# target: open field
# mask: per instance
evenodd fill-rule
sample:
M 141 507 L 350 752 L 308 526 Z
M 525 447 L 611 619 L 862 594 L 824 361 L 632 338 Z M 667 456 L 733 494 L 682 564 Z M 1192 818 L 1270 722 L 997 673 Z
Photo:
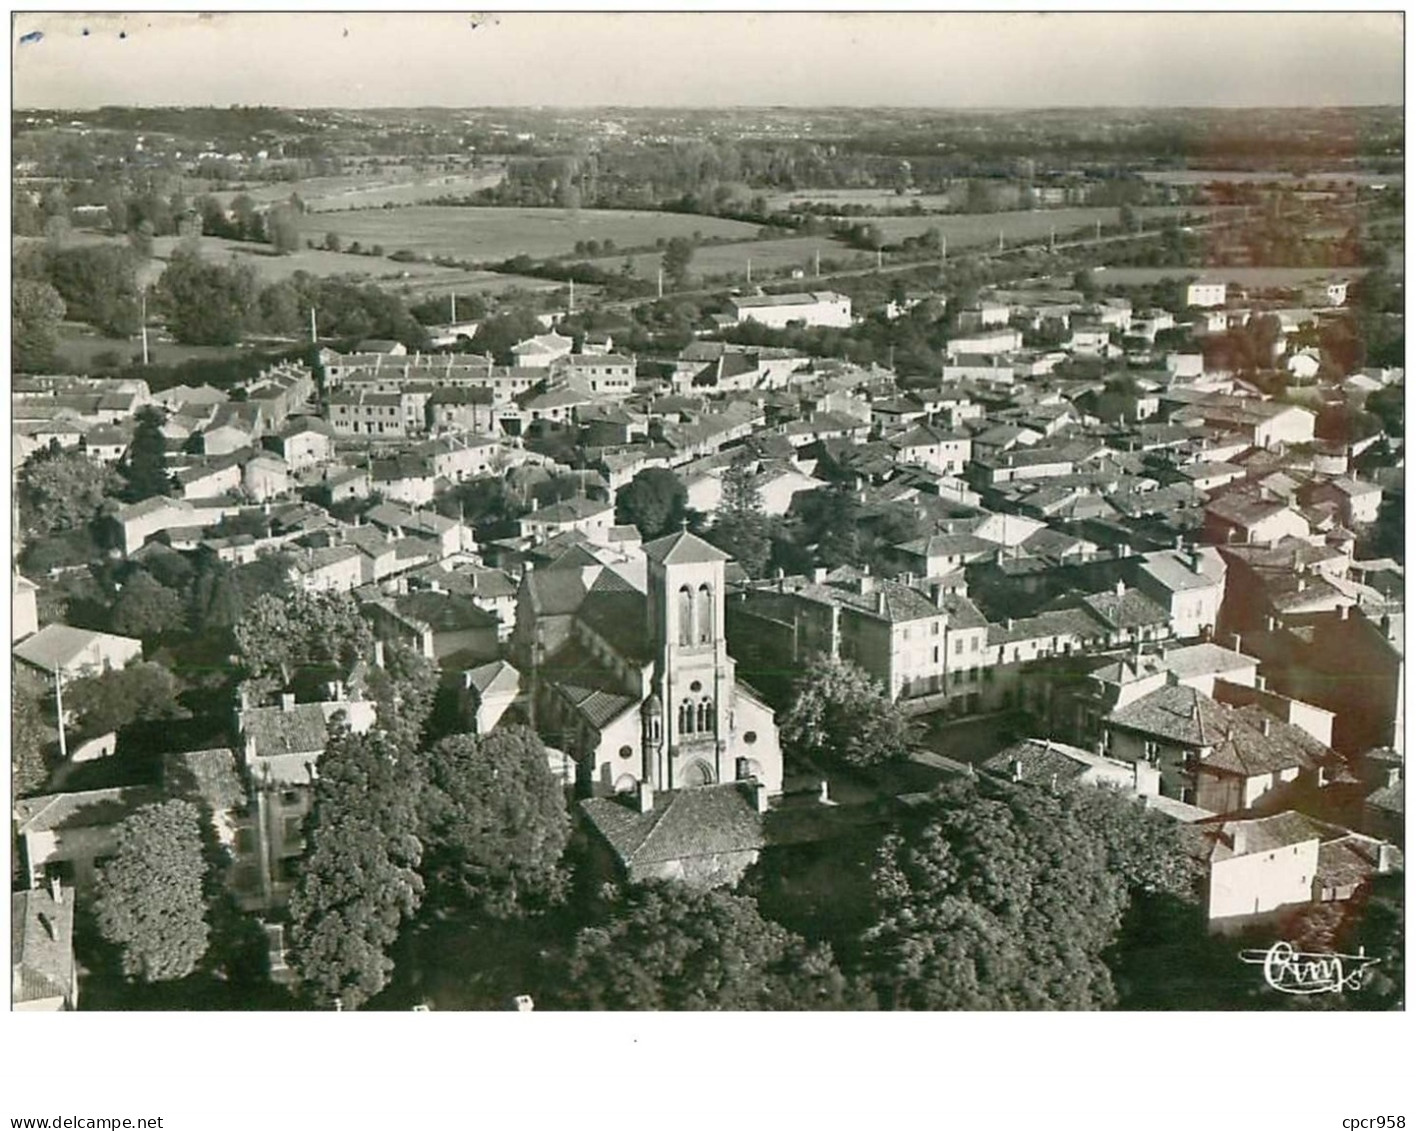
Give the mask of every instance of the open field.
M 932 228 L 939 230 L 951 249 L 996 244 L 1000 230 L 1006 243 L 1047 239 L 1050 232 L 1055 231 L 1058 239 L 1091 229 L 1099 221 L 1104 225 L 1117 225 L 1120 210 L 1107 207 L 1003 212 L 960 215 L 927 215 L 915 217 L 883 217 L 869 222 L 878 224 L 890 243 L 921 234 Z M 1140 208 L 1136 210 L 1143 223 L 1191 212 L 1218 211 L 1172 206 Z
M 1145 285 L 1168 279 L 1201 277 L 1245 287 L 1267 288 L 1296 287 L 1327 280 L 1355 278 L 1364 273 L 1367 268 L 1357 267 L 1326 268 L 1318 267 L 1219 267 L 1214 268 L 1172 267 L 1147 268 L 1139 267 L 1095 268 L 1094 275 L 1097 285 L 1104 288 L 1110 285 Z
M 745 275 L 749 259 L 755 270 L 778 272 L 790 268 L 802 268 L 808 277 L 812 274 L 815 254 L 819 251 L 822 261 L 832 260 L 842 264 L 866 266 L 875 262 L 875 255 L 852 249 L 837 241 L 826 237 L 801 237 L 706 246 L 696 249 L 689 272 L 697 278 L 719 275 Z M 658 253 L 646 253 L 638 255 L 602 258 L 592 261 L 607 271 L 618 271 L 627 257 L 633 264 L 635 276 L 645 279 L 655 279 L 663 257 Z
M 389 167 L 372 174 L 355 174 L 308 178 L 296 181 L 253 184 L 244 190 L 223 190 L 212 194 L 225 205 L 242 192 L 260 204 L 280 203 L 296 192 L 311 212 L 320 212 L 381 207 L 385 204 L 413 205 L 451 194 L 467 194 L 497 185 L 504 179 L 505 171 L 499 164 L 474 171 L 440 172 L 418 172 L 409 167 Z
M 1142 178 L 1153 183 L 1187 185 L 1214 183 L 1246 183 L 1255 184 L 1274 183 L 1290 185 L 1305 184 L 1351 184 L 1363 185 L 1386 184 L 1400 187 L 1405 177 L 1401 172 L 1386 174 L 1357 171 L 1345 171 L 1310 173 L 1299 176 L 1283 171 L 1193 170 L 1141 171 Z
M 141 341 L 136 335 L 131 339 L 107 337 L 80 323 L 64 322 L 61 327 L 57 351 L 59 357 L 78 372 L 86 372 L 91 368 L 95 357 L 102 353 L 115 353 L 124 363 L 141 361 Z M 173 364 L 194 359 L 211 360 L 231 358 L 246 352 L 242 347 L 196 346 L 158 340 L 158 330 L 150 327 L 149 350 L 150 360 L 156 364 Z
M 893 189 L 874 188 L 870 189 L 830 189 L 772 193 L 765 196 L 769 210 L 784 211 L 799 203 L 818 203 L 845 206 L 862 206 L 883 209 L 909 208 L 917 204 L 924 210 L 941 210 L 951 207 L 955 200 L 955 196 L 962 197 L 963 189 L 958 194 L 942 193 L 933 194 L 917 193 L 897 194 Z
M 364 246 L 381 245 L 389 254 L 403 248 L 429 257 L 441 255 L 477 262 L 498 262 L 522 253 L 537 259 L 572 254 L 576 242 L 608 239 L 623 247 L 653 245 L 657 240 L 700 233 L 703 238 L 751 239 L 758 230 L 753 224 L 702 216 L 646 211 L 532 209 L 528 208 L 472 208 L 427 206 L 409 208 L 309 215 L 302 218 L 302 237 L 320 240 L 327 231 L 337 232 L 346 244 L 357 240 Z

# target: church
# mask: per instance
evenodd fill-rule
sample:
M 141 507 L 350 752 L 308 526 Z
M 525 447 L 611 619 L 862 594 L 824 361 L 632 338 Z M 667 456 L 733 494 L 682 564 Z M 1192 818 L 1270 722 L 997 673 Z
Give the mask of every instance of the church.
M 737 678 L 724 631 L 725 569 L 730 557 L 685 529 L 645 544 L 640 552 L 608 563 L 590 547 L 573 544 L 559 558 L 523 573 L 518 595 L 512 654 L 525 682 L 532 721 L 544 739 L 575 762 L 577 790 L 585 797 L 681 791 L 737 782 L 750 783 L 770 797 L 782 790 L 782 755 L 773 711 Z

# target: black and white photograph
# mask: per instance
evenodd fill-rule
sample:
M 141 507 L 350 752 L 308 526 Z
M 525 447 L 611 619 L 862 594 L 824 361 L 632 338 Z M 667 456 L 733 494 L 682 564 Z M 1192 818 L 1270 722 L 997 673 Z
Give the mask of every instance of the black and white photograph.
M 417 1066 L 415 1045 L 527 1043 L 524 1088 L 666 1105 L 770 1075 L 800 1116 L 831 1109 L 838 1042 L 986 1043 L 1009 1073 L 1052 1054 L 1003 1051 L 1045 1011 L 1112 1015 L 1046 1038 L 1093 1048 L 1089 1084 L 1143 1070 L 1157 1128 L 1215 1109 L 1169 1105 L 1257 1045 L 1298 1040 L 1309 1057 L 1259 1111 L 1291 1115 L 1336 1046 L 1404 1044 L 1388 1015 L 1404 1013 L 1404 171 L 1404 11 L 313 11 L 11 12 L 11 1013 L 80 1012 L 66 1023 L 10 1017 L 11 1127 L 380 1127 L 430 1118 L 458 1072 Z M 381 1045 L 427 1083 L 392 1117 L 345 1096 L 323 1108 L 329 1042 Z M 1372 1084 L 1323 1097 L 1303 1127 L 1397 1131 L 1416 1110 L 1375 1101 Z M 137 1068 L 109 1104 L 89 1061 L 126 1045 L 202 1057 L 200 1070 Z M 1044 1109 L 969 1107 L 987 1126 L 1049 1126 Z M 650 1015 L 803 1013 L 817 1021 L 666 1019 Z M 41 1051 L 79 1090 L 15 1071 Z M 301 1098 L 285 1110 L 254 1098 L 268 1075 Z

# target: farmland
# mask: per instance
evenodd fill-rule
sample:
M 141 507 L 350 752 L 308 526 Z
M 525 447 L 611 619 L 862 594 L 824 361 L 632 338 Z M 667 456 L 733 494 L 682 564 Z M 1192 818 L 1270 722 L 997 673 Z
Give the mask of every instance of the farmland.
M 302 237 L 321 240 L 326 232 L 335 231 L 347 245 L 356 240 L 364 246 L 382 245 L 388 252 L 405 249 L 427 257 L 441 256 L 481 263 L 498 262 L 522 254 L 539 259 L 573 254 L 576 242 L 610 240 L 623 248 L 653 246 L 657 240 L 698 233 L 704 238 L 752 239 L 758 230 L 753 224 L 704 216 L 649 211 L 577 210 L 518 208 L 419 207 L 310 215 L 302 217 Z
M 787 211 L 797 204 L 806 203 L 869 208 L 889 210 L 918 207 L 926 211 L 947 209 L 957 204 L 956 195 L 960 200 L 964 194 L 938 193 L 934 194 L 914 193 L 898 194 L 894 189 L 880 188 L 862 189 L 828 189 L 773 193 L 766 196 L 768 210 Z
M 1212 183 L 1243 184 L 1278 184 L 1290 187 L 1301 184 L 1342 185 L 1402 185 L 1404 177 L 1401 172 L 1387 174 L 1362 171 L 1345 171 L 1296 174 L 1285 171 L 1192 170 L 1142 171 L 1139 175 L 1151 183 L 1181 185 L 1200 185 Z
M 815 257 L 818 251 L 823 262 L 829 260 L 844 266 L 867 265 L 876 262 L 873 254 L 854 250 L 835 240 L 825 237 L 801 237 L 704 246 L 696 249 L 689 271 L 696 277 L 731 275 L 744 276 L 750 259 L 754 271 L 777 273 L 799 267 L 809 276 L 812 272 Z M 597 266 L 609 271 L 619 271 L 627 257 L 632 263 L 635 276 L 653 280 L 663 259 L 659 253 L 645 253 L 636 255 L 602 258 L 594 261 Z
M 1055 230 L 1058 239 L 1086 232 L 1097 224 L 1115 226 L 1120 213 L 1114 208 L 1096 207 L 958 215 L 930 215 L 903 217 L 884 217 L 868 221 L 879 226 L 890 243 L 936 229 L 947 239 L 949 250 L 995 244 L 1001 231 L 1006 243 L 1044 240 Z M 1143 223 L 1166 217 L 1205 210 L 1176 207 L 1151 207 L 1135 209 Z
M 306 178 L 298 181 L 257 184 L 245 189 L 226 189 L 212 194 L 225 205 L 242 192 L 261 205 L 283 202 L 295 192 L 311 212 L 321 212 L 414 205 L 446 196 L 468 194 L 494 186 L 504 180 L 505 170 L 500 164 L 477 170 L 420 171 L 404 166 L 395 166 L 372 173 Z
M 1294 288 L 1324 280 L 1356 278 L 1367 270 L 1361 267 L 1221 267 L 1209 268 L 1187 267 L 1112 267 L 1096 270 L 1094 277 L 1099 286 L 1117 285 L 1123 286 L 1152 284 L 1163 280 L 1202 277 L 1247 288 Z

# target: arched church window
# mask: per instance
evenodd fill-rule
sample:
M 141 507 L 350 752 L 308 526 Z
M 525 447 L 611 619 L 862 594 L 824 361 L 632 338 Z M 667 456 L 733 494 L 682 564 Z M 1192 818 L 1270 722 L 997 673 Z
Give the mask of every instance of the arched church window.
M 678 712 L 679 730 L 680 734 L 688 734 L 693 732 L 694 714 L 694 707 L 690 701 L 686 700 L 679 707 Z
M 714 626 L 713 619 L 713 593 L 710 586 L 704 584 L 699 587 L 697 594 L 697 639 L 699 643 L 707 643 L 713 639 Z
M 690 645 L 694 642 L 693 609 L 693 595 L 689 586 L 685 585 L 680 588 L 678 595 L 678 639 L 680 645 Z
M 696 713 L 697 731 L 702 732 L 712 731 L 712 703 L 706 698 L 699 702 Z

